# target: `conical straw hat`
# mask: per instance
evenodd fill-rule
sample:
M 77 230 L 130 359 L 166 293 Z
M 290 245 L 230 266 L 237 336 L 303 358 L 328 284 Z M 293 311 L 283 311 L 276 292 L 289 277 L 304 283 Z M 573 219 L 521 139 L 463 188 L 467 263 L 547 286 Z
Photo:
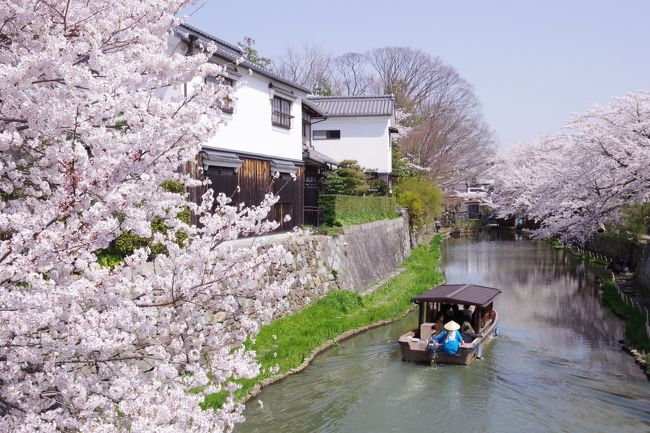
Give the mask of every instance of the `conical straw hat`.
M 454 321 L 452 320 L 451 320 L 444 325 L 444 329 L 448 330 L 449 331 L 456 331 L 460 329 L 460 325 Z

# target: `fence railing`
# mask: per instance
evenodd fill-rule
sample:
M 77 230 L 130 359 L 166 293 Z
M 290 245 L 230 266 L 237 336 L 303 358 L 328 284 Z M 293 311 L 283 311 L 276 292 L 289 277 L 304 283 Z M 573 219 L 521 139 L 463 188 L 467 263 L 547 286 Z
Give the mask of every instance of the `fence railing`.
M 650 313 L 647 307 L 641 304 L 636 300 L 622 291 L 616 278 L 615 274 L 611 271 L 611 276 L 616 290 L 622 301 L 627 305 L 635 309 L 646 319 L 644 324 L 646 333 L 650 340 Z M 603 262 L 612 263 L 614 259 L 605 255 L 593 252 L 574 245 L 571 248 L 582 256 L 586 256 L 603 261 Z
M 588 256 L 592 258 L 607 262 L 613 262 L 613 258 L 609 257 L 605 255 L 596 253 L 588 250 L 586 250 L 578 246 L 572 246 L 571 248 L 575 250 L 580 254 L 584 256 Z
M 650 337 L 650 314 L 648 309 L 646 306 L 642 305 L 636 300 L 629 296 L 623 291 L 620 288 L 615 275 L 612 272 L 611 276 L 616 290 L 618 294 L 621 299 L 626 305 L 630 306 L 638 311 L 641 315 L 645 317 L 645 331 L 649 339 Z
M 321 209 L 317 206 L 304 206 L 304 224 L 309 225 L 316 227 L 320 227 L 321 221 Z

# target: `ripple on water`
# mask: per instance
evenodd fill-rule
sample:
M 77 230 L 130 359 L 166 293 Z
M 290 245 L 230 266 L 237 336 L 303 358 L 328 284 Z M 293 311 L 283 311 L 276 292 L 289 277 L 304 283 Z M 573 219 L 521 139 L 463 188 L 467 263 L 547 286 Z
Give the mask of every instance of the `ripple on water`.
M 595 292 L 588 289 L 585 278 L 593 278 L 589 266 L 577 267 L 574 259 L 534 241 L 473 243 L 466 239 L 446 244 L 444 268 L 449 283 L 466 281 L 502 287 L 504 291 L 497 305 L 502 321 L 503 336 L 496 338 L 485 351 L 485 357 L 469 367 L 418 365 L 401 361 L 396 337 L 414 325 L 414 316 L 388 326 L 375 329 L 345 341 L 315 359 L 314 363 L 302 372 L 264 390 L 259 396 L 265 406 L 250 402 L 245 413 L 249 420 L 236 429 L 237 433 L 254 432 L 355 432 L 423 432 L 443 431 L 513 433 L 527 432 L 614 433 L 648 433 L 650 429 L 650 385 L 631 358 L 622 353 L 616 345 L 623 332 L 622 323 L 602 307 Z

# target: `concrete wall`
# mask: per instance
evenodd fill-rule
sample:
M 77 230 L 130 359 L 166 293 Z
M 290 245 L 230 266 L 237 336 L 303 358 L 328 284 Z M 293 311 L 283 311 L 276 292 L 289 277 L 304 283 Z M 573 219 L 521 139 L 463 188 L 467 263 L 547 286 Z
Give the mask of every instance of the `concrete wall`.
M 312 303 L 330 291 L 341 288 L 357 292 L 365 291 L 376 282 L 397 270 L 401 262 L 410 255 L 411 249 L 408 227 L 408 218 L 406 214 L 398 219 L 381 221 L 345 228 L 340 236 L 334 237 L 319 235 L 310 235 L 292 236 L 288 234 L 272 235 L 253 239 L 242 239 L 222 244 L 222 247 L 248 246 L 253 242 L 258 243 L 261 250 L 278 243 L 283 244 L 287 250 L 286 256 L 274 270 L 270 279 L 284 279 L 290 276 L 296 279 L 288 298 L 289 304 L 287 310 L 278 312 L 279 317 L 298 310 Z
M 411 249 L 407 218 L 403 217 L 398 219 L 378 221 L 362 225 L 354 226 L 343 229 L 343 234 L 337 238 L 331 240 L 337 244 L 331 251 L 333 258 L 333 268 L 337 270 L 338 280 L 342 288 L 357 292 L 362 291 L 370 286 L 378 280 L 397 270 L 401 262 L 410 255 Z
M 380 173 L 392 173 L 392 156 L 389 129 L 391 118 L 387 116 L 379 116 L 375 117 L 332 117 L 314 124 L 312 132 L 322 130 L 340 130 L 340 139 L 318 140 L 311 139 L 315 149 L 338 161 L 348 159 L 357 160 L 360 166 L 367 169 L 376 170 Z

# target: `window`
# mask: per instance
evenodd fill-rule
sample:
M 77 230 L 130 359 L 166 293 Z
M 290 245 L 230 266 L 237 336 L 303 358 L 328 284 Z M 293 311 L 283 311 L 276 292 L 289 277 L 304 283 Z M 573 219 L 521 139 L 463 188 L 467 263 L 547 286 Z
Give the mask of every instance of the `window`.
M 205 83 L 214 85 L 218 82 L 223 86 L 228 86 L 232 88 L 234 87 L 234 80 L 222 76 L 218 77 L 213 77 L 205 77 Z M 223 113 L 233 114 L 234 110 L 234 106 L 233 101 L 229 98 L 225 98 L 219 103 L 219 107 Z
M 340 139 L 341 137 L 340 130 L 317 130 L 313 131 L 313 139 L 316 140 L 327 140 Z
M 290 173 L 279 173 L 278 177 L 274 179 L 273 186 L 273 193 L 278 196 L 278 203 L 292 203 L 295 201 L 296 183 Z
M 291 102 L 287 100 L 274 96 L 272 102 L 272 125 L 288 129 L 291 127 L 291 120 L 292 116 L 290 115 L 291 109 Z
M 207 172 L 208 175 L 221 176 L 234 176 L 235 174 L 235 169 L 231 167 L 227 167 L 209 166 Z
M 236 200 L 238 198 L 237 194 L 238 177 L 233 167 L 227 167 L 209 166 L 204 174 L 211 180 L 211 184 L 210 188 L 212 188 L 216 196 L 219 193 L 223 193 L 226 195 L 231 197 Z M 214 206 L 217 206 L 216 200 Z

